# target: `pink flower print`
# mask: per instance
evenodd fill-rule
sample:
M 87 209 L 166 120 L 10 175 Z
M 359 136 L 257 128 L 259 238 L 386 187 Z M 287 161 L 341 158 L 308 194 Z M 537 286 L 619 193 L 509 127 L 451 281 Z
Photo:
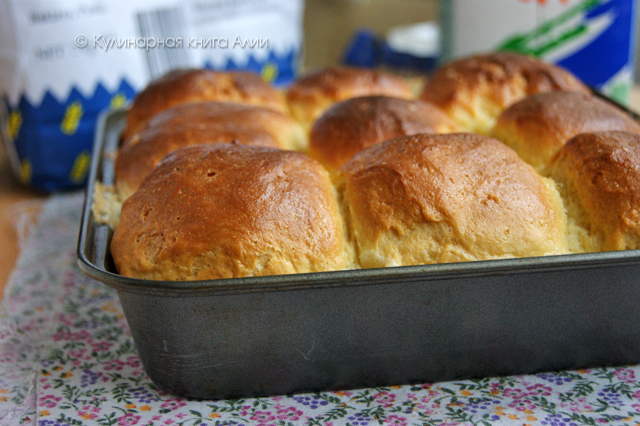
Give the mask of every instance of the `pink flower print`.
M 384 420 L 384 424 L 388 424 L 402 426 L 407 426 L 407 421 L 405 417 L 401 417 L 395 414 L 388 417 Z
M 396 395 L 388 392 L 386 391 L 382 391 L 373 397 L 376 402 L 384 407 L 391 407 L 393 406 L 395 401 Z
M 83 406 L 81 410 L 78 411 L 78 413 L 83 419 L 88 420 L 93 420 L 97 418 L 101 410 L 99 407 L 89 405 L 87 406 Z
M 303 414 L 303 412 L 299 410 L 294 407 L 287 407 L 289 408 L 279 409 L 277 412 L 277 419 L 280 420 L 296 421 L 300 419 L 300 418 Z
M 68 336 L 71 334 L 66 330 L 60 330 L 53 334 L 53 337 L 54 341 L 68 340 Z
M 123 369 L 124 364 L 121 360 L 117 359 L 115 359 L 105 363 L 103 367 L 105 371 L 114 370 L 119 371 Z
M 534 410 L 536 407 L 531 401 L 524 399 L 522 400 L 515 400 L 508 404 L 508 406 L 517 410 L 518 411 Z
M 633 370 L 629 369 L 618 369 L 614 374 L 619 380 L 630 383 L 635 381 L 635 374 Z
M 102 341 L 94 343 L 90 346 L 92 347 L 92 351 L 95 352 L 107 351 L 113 346 L 113 342 L 105 341 Z
M 78 316 L 64 313 L 62 313 L 58 315 L 58 321 L 68 326 L 73 326 L 78 319 Z
M 75 342 L 80 341 L 87 340 L 92 336 L 89 332 L 85 330 L 81 330 L 81 331 L 74 333 L 70 333 L 69 335 L 69 339 L 67 340 L 77 341 Z
M 238 413 L 238 414 L 243 417 L 247 415 L 248 415 L 249 411 L 251 407 L 252 406 L 246 405 L 244 407 L 243 405 Z
M 420 398 L 420 401 L 424 403 L 426 403 L 430 402 L 434 399 L 434 395 L 430 394 L 429 395 L 425 395 Z
M 640 404 L 632 404 L 631 407 L 632 407 L 636 410 L 635 411 L 640 413 Z
M 434 413 L 435 412 L 431 409 L 429 407 L 427 404 L 418 403 L 417 405 L 416 403 L 416 407 L 420 412 L 420 413 L 429 415 Z
M 593 405 L 589 404 L 586 397 L 582 396 L 584 397 L 576 398 L 576 402 L 572 402 L 565 404 L 564 405 L 564 406 L 568 407 L 572 411 L 579 412 L 588 411 L 592 411 L 594 410 Z M 560 405 L 561 407 L 563 406 L 562 402 Z
M 58 402 L 61 400 L 61 397 L 57 397 L 53 395 L 47 395 L 41 398 L 40 397 L 39 403 L 38 405 L 43 407 L 52 408 L 56 407 Z
M 536 396 L 550 396 L 552 391 L 552 388 L 545 386 L 541 384 L 537 384 L 532 386 L 527 387 L 527 391 L 528 391 L 527 395 Z
M 521 391 L 523 390 L 517 389 L 505 388 L 502 393 L 502 396 L 508 398 L 519 399 L 526 395 Z
M 260 424 L 262 424 L 276 420 L 276 416 L 274 416 L 271 412 L 267 411 L 255 411 L 251 417 L 250 416 L 250 420 L 255 421 L 256 421 Z
M 582 412 L 582 409 L 580 405 L 580 402 L 576 401 L 572 401 L 570 402 L 565 402 L 567 403 L 562 402 L 558 405 L 562 408 L 567 409 L 572 412 Z
M 140 365 L 140 360 L 138 356 L 136 355 L 132 355 L 128 357 L 127 356 L 126 363 L 127 365 L 133 368 L 139 368 L 141 364 Z
M 179 399 L 170 399 L 165 401 L 161 406 L 163 408 L 171 410 L 175 410 L 182 407 L 186 405 L 186 402 Z
M 8 363 L 17 362 L 18 358 L 17 354 L 11 353 L 3 353 L 5 354 L 1 354 L 2 358 L 0 358 L 0 362 L 4 363 Z M 3 339 L 0 331 L 0 342 Z
M 68 352 L 70 356 L 71 357 L 79 360 L 86 356 L 87 354 L 87 349 L 85 348 L 75 348 L 77 349 L 72 349 Z M 91 359 L 91 356 L 88 356 L 84 359 Z

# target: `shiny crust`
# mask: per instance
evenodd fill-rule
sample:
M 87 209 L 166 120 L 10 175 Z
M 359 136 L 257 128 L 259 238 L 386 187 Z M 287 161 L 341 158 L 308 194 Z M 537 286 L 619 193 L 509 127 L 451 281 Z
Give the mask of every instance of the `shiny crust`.
M 355 98 L 333 105 L 313 125 L 309 138 L 309 155 L 322 163 L 329 171 L 333 172 L 345 163 L 355 154 L 365 148 L 392 138 L 419 133 L 448 133 L 460 131 L 460 127 L 443 112 L 433 105 L 423 102 L 383 96 L 371 96 Z
M 547 64 L 533 58 L 513 53 L 503 52 L 490 54 L 472 56 L 452 62 L 438 69 L 427 81 L 420 96 L 421 99 L 432 103 L 440 107 L 468 130 L 487 135 L 493 126 L 496 117 L 506 108 L 527 96 L 539 93 L 562 90 L 589 93 L 589 89 L 568 71 L 553 65 Z
M 543 168 L 554 154 L 570 139 L 580 133 L 614 130 L 619 130 L 640 133 L 640 125 L 623 111 L 609 103 L 590 95 L 572 92 L 551 92 L 531 96 L 513 105 L 503 112 L 497 121 L 493 135 L 514 149 L 526 161 L 538 169 Z
M 178 148 L 200 144 L 227 143 L 235 141 L 241 144 L 263 146 L 285 149 L 303 149 L 306 143 L 306 137 L 301 127 L 291 117 L 271 109 L 247 105 L 213 102 L 181 105 L 164 111 L 150 119 L 146 128 L 129 139 L 120 149 L 115 162 L 116 185 L 123 200 L 128 198 L 138 187 L 144 178 L 166 154 Z
M 259 75 L 250 72 L 232 71 L 216 71 L 204 69 L 182 69 L 169 72 L 160 78 L 149 83 L 145 89 L 137 95 L 127 115 L 127 125 L 123 133 L 124 141 L 144 127 L 145 123 L 153 116 L 164 110 L 181 104 L 208 101 L 217 101 L 256 105 L 273 109 L 287 114 L 288 109 L 282 93 L 261 79 Z
M 621 131 L 611 131 L 580 134 L 567 142 L 552 160 L 548 173 L 561 184 L 568 204 L 568 214 L 587 231 L 588 237 L 582 250 L 589 251 L 600 251 L 634 249 L 640 248 L 640 135 Z
M 363 267 L 375 267 L 546 255 L 566 252 L 565 223 L 561 201 L 552 183 L 541 177 L 512 150 L 495 139 L 469 134 L 428 135 L 423 134 L 393 139 L 361 151 L 340 169 L 337 181 L 344 200 L 349 208 L 349 218 L 358 257 Z
M 119 223 L 110 245 L 117 271 L 124 276 L 156 280 L 194 280 L 311 272 L 344 269 L 349 265 L 346 254 L 343 227 L 332 187 L 327 173 L 320 164 L 300 153 L 234 144 L 215 144 L 182 148 L 169 154 L 144 181 L 137 192 L 124 203 Z
M 421 97 L 444 108 L 452 119 L 443 118 L 442 111 L 427 102 L 409 100 L 412 93 L 404 79 L 376 71 L 339 68 L 324 70 L 296 81 L 286 93 L 289 109 L 309 131 L 316 116 L 326 111 L 313 128 L 309 154 L 323 162 L 335 179 L 332 187 L 327 170 L 307 156 L 274 148 L 306 150 L 306 133 L 287 116 L 273 110 L 234 104 L 244 97 L 226 73 L 216 73 L 213 93 L 223 92 L 228 103 L 207 102 L 199 82 L 206 71 L 182 70 L 152 83 L 135 102 L 146 102 L 149 116 L 156 114 L 127 138 L 116 161 L 118 195 L 126 197 L 140 184 L 140 190 L 126 201 L 110 247 L 120 274 L 145 279 L 181 280 L 210 279 L 462 261 L 640 248 L 640 135 L 623 132 L 583 133 L 564 144 L 569 137 L 587 130 L 617 128 L 640 132 L 640 125 L 612 105 L 590 96 L 587 88 L 564 70 L 520 55 L 501 53 L 466 58 L 441 68 L 426 85 Z M 427 132 L 457 132 L 462 127 L 487 134 L 502 112 L 495 134 L 538 168 L 539 174 L 510 148 L 492 138 L 466 133 L 438 135 Z M 261 98 L 261 89 L 247 88 L 248 97 Z M 268 86 L 282 102 L 285 96 Z
M 412 91 L 406 81 L 402 78 L 382 71 L 344 67 L 337 67 L 324 69 L 305 76 L 294 82 L 286 92 L 286 98 L 293 117 L 303 124 L 308 130 L 312 125 L 314 120 L 334 103 L 357 97 L 375 95 L 380 95 L 410 99 L 413 95 Z

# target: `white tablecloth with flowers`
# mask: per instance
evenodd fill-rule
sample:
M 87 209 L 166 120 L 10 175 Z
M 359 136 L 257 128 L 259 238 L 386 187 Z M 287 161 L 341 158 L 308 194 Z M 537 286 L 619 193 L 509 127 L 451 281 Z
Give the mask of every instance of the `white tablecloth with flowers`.
M 46 201 L 38 222 L 23 247 L 21 256 L 6 289 L 0 326 L 0 425 L 20 424 L 46 426 L 79 425 L 347 425 L 359 426 L 383 424 L 402 425 L 537 425 L 560 426 L 587 425 L 640 425 L 640 365 L 493 378 L 263 398 L 214 401 L 196 401 L 173 396 L 157 388 L 143 371 L 115 291 L 85 276 L 78 268 L 75 254 L 83 194 L 54 195 Z

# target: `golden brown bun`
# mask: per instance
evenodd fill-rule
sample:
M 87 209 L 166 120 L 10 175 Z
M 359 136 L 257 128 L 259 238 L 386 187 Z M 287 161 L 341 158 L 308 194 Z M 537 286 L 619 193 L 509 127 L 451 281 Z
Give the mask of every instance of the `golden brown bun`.
M 492 134 L 515 150 L 521 157 L 540 171 L 555 153 L 572 137 L 581 133 L 614 130 L 621 130 L 640 133 L 640 125 L 623 111 L 609 103 L 590 95 L 572 92 L 551 92 L 531 96 L 511 106 L 500 115 Z
M 148 175 L 137 192 L 125 202 L 110 247 L 117 270 L 121 275 L 154 280 L 196 280 L 323 271 L 344 269 L 350 265 L 345 244 L 343 225 L 328 174 L 321 165 L 303 154 L 270 148 L 231 144 L 214 144 L 182 148 L 171 153 Z
M 128 198 L 138 187 L 144 178 L 166 154 L 178 148 L 200 144 L 227 143 L 235 141 L 241 144 L 263 146 L 285 149 L 302 150 L 306 144 L 306 135 L 299 125 L 291 117 L 271 109 L 247 105 L 211 102 L 181 105 L 162 112 L 151 119 L 146 128 L 129 139 L 120 149 L 115 162 L 116 185 L 123 200 Z
M 146 88 L 137 95 L 127 115 L 127 124 L 123 134 L 124 141 L 143 128 L 146 122 L 153 116 L 164 110 L 181 104 L 208 101 L 214 101 L 256 105 L 273 109 L 287 114 L 288 110 L 283 94 L 269 84 L 262 80 L 259 75 L 250 72 L 234 71 L 216 71 L 205 69 L 182 69 L 169 72 L 160 78 L 149 83 Z
M 419 133 L 448 133 L 460 131 L 460 127 L 438 108 L 428 103 L 384 96 L 371 96 L 355 98 L 333 105 L 313 125 L 309 139 L 309 155 L 322 163 L 332 173 L 349 160 L 356 153 L 365 148 L 392 138 Z
M 552 159 L 548 172 L 559 184 L 560 191 L 564 198 L 568 216 L 572 250 L 579 252 L 584 251 L 591 252 L 640 248 L 640 135 L 621 131 L 602 132 L 581 134 L 568 141 Z
M 358 258 L 363 267 L 379 267 L 531 256 L 566 253 L 565 219 L 561 200 L 551 181 L 541 177 L 512 150 L 495 139 L 471 134 L 422 134 L 393 139 L 361 151 L 340 169 L 338 179 L 339 190 L 349 208 L 348 215 Z
M 293 83 L 286 92 L 286 97 L 292 116 L 306 127 L 304 128 L 310 129 L 314 121 L 318 117 L 333 104 L 352 98 L 373 95 L 380 95 L 410 99 L 414 96 L 410 87 L 403 78 L 382 71 L 344 67 L 338 67 L 324 69 L 314 73 L 304 76 Z
M 589 89 L 569 72 L 556 66 L 544 63 L 536 59 L 513 53 L 504 52 L 467 57 L 450 63 L 438 69 L 425 84 L 420 98 L 438 106 L 469 131 L 482 134 L 489 134 L 499 114 L 509 106 L 525 97 L 538 93 L 562 90 L 590 93 Z

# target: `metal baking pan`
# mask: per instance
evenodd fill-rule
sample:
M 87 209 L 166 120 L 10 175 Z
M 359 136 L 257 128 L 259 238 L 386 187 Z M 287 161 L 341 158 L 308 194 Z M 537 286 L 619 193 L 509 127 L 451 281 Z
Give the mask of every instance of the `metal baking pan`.
M 118 276 L 108 249 L 112 230 L 95 222 L 91 206 L 95 182 L 111 185 L 114 179 L 113 161 L 125 117 L 123 110 L 102 116 L 98 127 L 79 238 L 78 261 L 84 273 L 116 289 L 146 374 L 158 385 L 171 393 L 198 398 L 217 399 L 451 380 L 463 378 L 532 373 L 540 371 L 640 363 L 640 250 L 626 251 L 305 274 L 187 282 L 149 281 Z

